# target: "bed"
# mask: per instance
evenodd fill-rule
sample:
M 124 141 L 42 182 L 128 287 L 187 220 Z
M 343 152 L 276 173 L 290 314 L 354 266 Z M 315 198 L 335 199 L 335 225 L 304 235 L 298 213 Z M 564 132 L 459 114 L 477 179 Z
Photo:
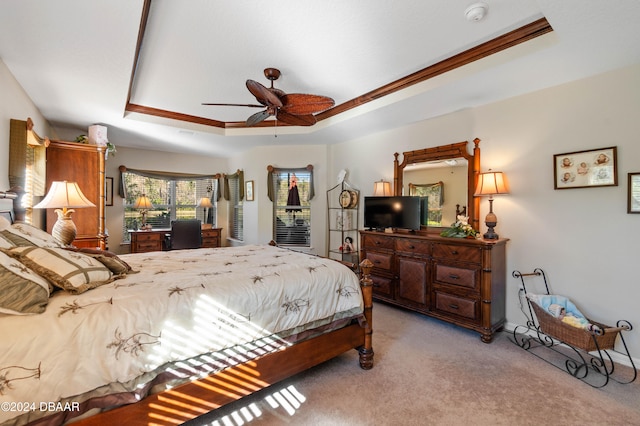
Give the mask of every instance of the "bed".
M 13 218 L 12 205 L 0 195 L 0 213 L 4 218 L 0 230 L 0 272 L 30 277 L 20 299 L 5 296 L 18 290 L 2 282 L 0 302 L 0 425 L 44 424 L 53 425 L 79 419 L 76 424 L 181 424 L 352 349 L 358 349 L 360 368 L 369 369 L 373 366 L 371 300 L 371 281 L 366 277 L 361 280 L 346 266 L 338 262 L 269 245 L 186 250 L 120 255 L 96 250 L 59 248 L 44 232 L 23 223 L 6 224 Z

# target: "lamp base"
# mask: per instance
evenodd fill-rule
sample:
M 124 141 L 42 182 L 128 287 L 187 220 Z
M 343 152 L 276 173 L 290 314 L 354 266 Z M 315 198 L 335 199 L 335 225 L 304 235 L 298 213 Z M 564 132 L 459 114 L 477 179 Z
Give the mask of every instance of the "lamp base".
M 57 209 L 56 212 L 58 215 L 58 219 L 55 223 L 52 229 L 52 234 L 55 239 L 61 244 L 65 246 L 70 246 L 75 239 L 77 234 L 77 229 L 74 223 L 71 219 L 71 214 L 74 210 L 67 210 L 65 213 L 61 210 Z
M 499 235 L 494 232 L 494 228 L 497 224 L 497 222 L 485 222 L 488 228 L 487 232 L 483 235 L 484 240 L 485 239 L 499 239 Z

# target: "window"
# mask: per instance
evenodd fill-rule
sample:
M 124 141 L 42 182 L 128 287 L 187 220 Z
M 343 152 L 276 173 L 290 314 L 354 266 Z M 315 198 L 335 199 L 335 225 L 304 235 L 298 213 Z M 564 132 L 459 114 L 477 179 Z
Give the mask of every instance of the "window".
M 129 242 L 129 229 L 138 229 L 141 225 L 141 212 L 133 207 L 138 197 L 144 194 L 148 197 L 153 205 L 152 209 L 147 212 L 146 222 L 154 228 L 170 228 L 171 220 L 186 219 L 199 219 L 204 223 L 209 223 L 216 227 L 217 193 L 218 189 L 217 180 L 211 177 L 196 179 L 182 180 L 158 177 L 148 177 L 132 172 L 122 172 L 122 180 L 125 191 L 123 229 L 123 242 Z M 209 197 L 214 208 L 197 207 L 198 201 L 205 197 Z
M 241 172 L 236 174 L 227 176 L 228 188 L 229 213 L 228 217 L 230 234 L 229 237 L 243 242 L 243 192 L 243 180 Z
M 273 212 L 274 222 L 274 239 L 278 244 L 305 247 L 310 247 L 310 234 L 311 224 L 310 201 L 313 196 L 312 170 L 304 169 L 273 169 L 270 174 L 272 189 Z

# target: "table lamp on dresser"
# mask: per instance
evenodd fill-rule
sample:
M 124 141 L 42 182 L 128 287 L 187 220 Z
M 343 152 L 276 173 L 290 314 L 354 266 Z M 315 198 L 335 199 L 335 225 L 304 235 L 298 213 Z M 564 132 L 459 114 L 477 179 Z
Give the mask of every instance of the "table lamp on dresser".
M 65 246 L 70 246 L 75 239 L 77 232 L 76 226 L 72 220 L 71 216 L 75 209 L 81 208 L 96 207 L 95 204 L 88 200 L 81 190 L 76 182 L 58 181 L 54 181 L 44 199 L 39 203 L 34 206 L 34 208 L 54 208 L 58 218 L 53 227 L 51 232 L 54 238 L 60 243 Z

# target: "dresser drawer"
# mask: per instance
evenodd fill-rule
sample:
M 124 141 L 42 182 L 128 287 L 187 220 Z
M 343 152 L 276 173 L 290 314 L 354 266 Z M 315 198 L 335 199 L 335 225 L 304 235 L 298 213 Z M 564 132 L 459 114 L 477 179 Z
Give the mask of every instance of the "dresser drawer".
M 147 241 L 145 242 L 139 242 L 135 244 L 134 243 L 134 248 L 133 252 L 142 252 L 161 251 L 162 249 L 161 243 L 158 241 Z
M 447 265 L 435 263 L 435 281 L 442 283 L 460 286 L 467 288 L 474 289 L 474 290 L 478 288 L 479 280 L 479 270 L 460 267 L 458 266 Z
M 394 238 L 383 236 L 385 235 L 380 235 L 362 234 L 362 247 L 372 249 L 386 249 L 393 250 L 395 246 L 394 242 Z
M 365 258 L 366 258 L 373 263 L 375 269 L 381 270 L 390 273 L 392 269 L 393 259 L 393 254 L 389 253 L 383 253 L 371 251 L 366 251 L 364 254 Z
M 407 239 L 396 239 L 395 246 L 395 251 L 426 256 L 430 254 L 431 243 L 427 242 L 427 241 Z
M 141 243 L 152 241 L 154 242 L 161 241 L 162 237 L 162 235 L 158 233 L 138 233 L 132 238 L 134 238 L 136 242 Z
M 219 247 L 219 238 L 217 237 L 203 237 L 201 247 L 206 248 L 214 248 Z
M 468 262 L 481 263 L 482 255 L 480 247 L 471 247 L 449 244 L 433 244 L 433 257 L 436 258 Z
M 392 289 L 392 279 L 375 275 L 370 275 L 373 283 L 373 287 L 372 289 L 374 297 L 393 298 Z
M 444 313 L 457 315 L 468 319 L 475 320 L 478 318 L 478 300 L 474 299 L 470 299 L 436 291 L 435 294 L 435 309 Z

